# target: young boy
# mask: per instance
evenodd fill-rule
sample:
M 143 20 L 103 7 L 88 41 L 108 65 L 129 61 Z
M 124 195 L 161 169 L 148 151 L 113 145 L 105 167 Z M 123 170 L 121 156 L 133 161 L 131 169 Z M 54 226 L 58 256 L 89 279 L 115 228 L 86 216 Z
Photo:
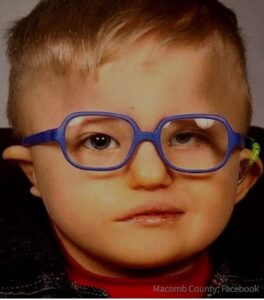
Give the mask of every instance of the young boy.
M 52 230 L 39 233 L 32 223 L 32 234 L 22 245 L 16 244 L 17 254 L 12 261 L 21 268 L 4 271 L 0 292 L 1 297 L 148 297 L 263 296 L 263 276 L 255 274 L 248 278 L 233 272 L 231 262 L 215 262 L 208 248 L 222 234 L 236 204 L 244 197 L 262 173 L 262 162 L 257 158 L 258 144 L 252 142 L 253 151 L 246 149 L 244 137 L 250 124 L 251 112 L 251 99 L 247 78 L 243 45 L 239 35 L 235 15 L 216 0 L 136 0 L 126 1 L 42 0 L 29 15 L 16 23 L 9 33 L 8 52 L 11 66 L 8 116 L 16 136 L 22 139 L 21 144 L 7 148 L 2 157 L 17 161 L 31 182 L 31 195 L 42 198 Z M 34 246 L 34 252 L 22 253 L 26 243 Z M 49 235 L 55 236 L 58 248 L 49 241 Z

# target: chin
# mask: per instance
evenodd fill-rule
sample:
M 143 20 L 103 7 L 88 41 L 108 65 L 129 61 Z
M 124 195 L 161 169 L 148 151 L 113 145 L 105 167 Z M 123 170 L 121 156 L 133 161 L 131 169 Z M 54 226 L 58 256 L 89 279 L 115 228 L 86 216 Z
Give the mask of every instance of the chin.
M 185 255 L 181 255 L 176 252 L 178 251 L 174 251 L 163 249 L 159 249 L 155 248 L 150 250 L 146 248 L 135 251 L 128 251 L 120 253 L 115 261 L 116 264 L 130 269 L 145 269 L 158 268 L 169 265 L 174 264 L 180 261 L 186 257 Z
M 110 265 L 111 272 L 107 274 L 114 277 L 127 278 L 147 278 L 165 276 L 171 275 L 175 274 L 180 273 L 186 270 L 192 265 L 195 260 L 195 256 L 187 257 L 178 257 L 174 255 L 167 253 L 155 253 L 155 255 L 150 254 L 145 252 L 140 255 L 136 253 L 132 256 L 124 256 L 120 260 L 120 256 L 115 260 L 111 259 L 109 267 Z

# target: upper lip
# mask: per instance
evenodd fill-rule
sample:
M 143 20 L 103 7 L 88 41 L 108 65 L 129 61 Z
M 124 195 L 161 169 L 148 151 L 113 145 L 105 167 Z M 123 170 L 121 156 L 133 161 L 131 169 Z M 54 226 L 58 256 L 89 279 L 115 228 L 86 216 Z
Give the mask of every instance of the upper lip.
M 149 215 L 153 215 L 158 214 L 156 215 L 175 214 L 180 214 L 184 213 L 184 211 L 178 208 L 171 205 L 168 205 L 163 204 L 159 205 L 143 205 L 130 210 L 126 213 L 122 214 L 121 216 L 116 219 L 116 221 L 126 221 L 134 218 L 140 216 Z

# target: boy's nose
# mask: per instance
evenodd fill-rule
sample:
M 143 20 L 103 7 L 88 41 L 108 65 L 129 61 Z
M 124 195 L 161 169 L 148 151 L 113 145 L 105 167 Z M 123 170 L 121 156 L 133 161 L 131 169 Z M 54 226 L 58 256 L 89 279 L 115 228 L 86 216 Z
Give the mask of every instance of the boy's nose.
M 130 168 L 129 175 L 129 183 L 132 188 L 137 189 L 152 189 L 163 188 L 168 186 L 172 183 L 172 178 L 167 167 L 166 166 L 159 156 L 153 144 L 149 142 L 145 142 L 140 144 L 134 155 L 131 160 L 129 167 Z

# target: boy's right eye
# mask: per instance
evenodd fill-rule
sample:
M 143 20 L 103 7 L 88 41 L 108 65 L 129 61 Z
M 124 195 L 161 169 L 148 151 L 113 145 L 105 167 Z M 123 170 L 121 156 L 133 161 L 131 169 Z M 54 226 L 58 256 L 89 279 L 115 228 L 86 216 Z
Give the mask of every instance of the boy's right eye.
M 112 137 L 106 134 L 99 133 L 95 133 L 85 138 L 80 142 L 81 146 L 93 151 L 100 150 L 108 150 L 117 148 L 119 145 L 119 143 Z

